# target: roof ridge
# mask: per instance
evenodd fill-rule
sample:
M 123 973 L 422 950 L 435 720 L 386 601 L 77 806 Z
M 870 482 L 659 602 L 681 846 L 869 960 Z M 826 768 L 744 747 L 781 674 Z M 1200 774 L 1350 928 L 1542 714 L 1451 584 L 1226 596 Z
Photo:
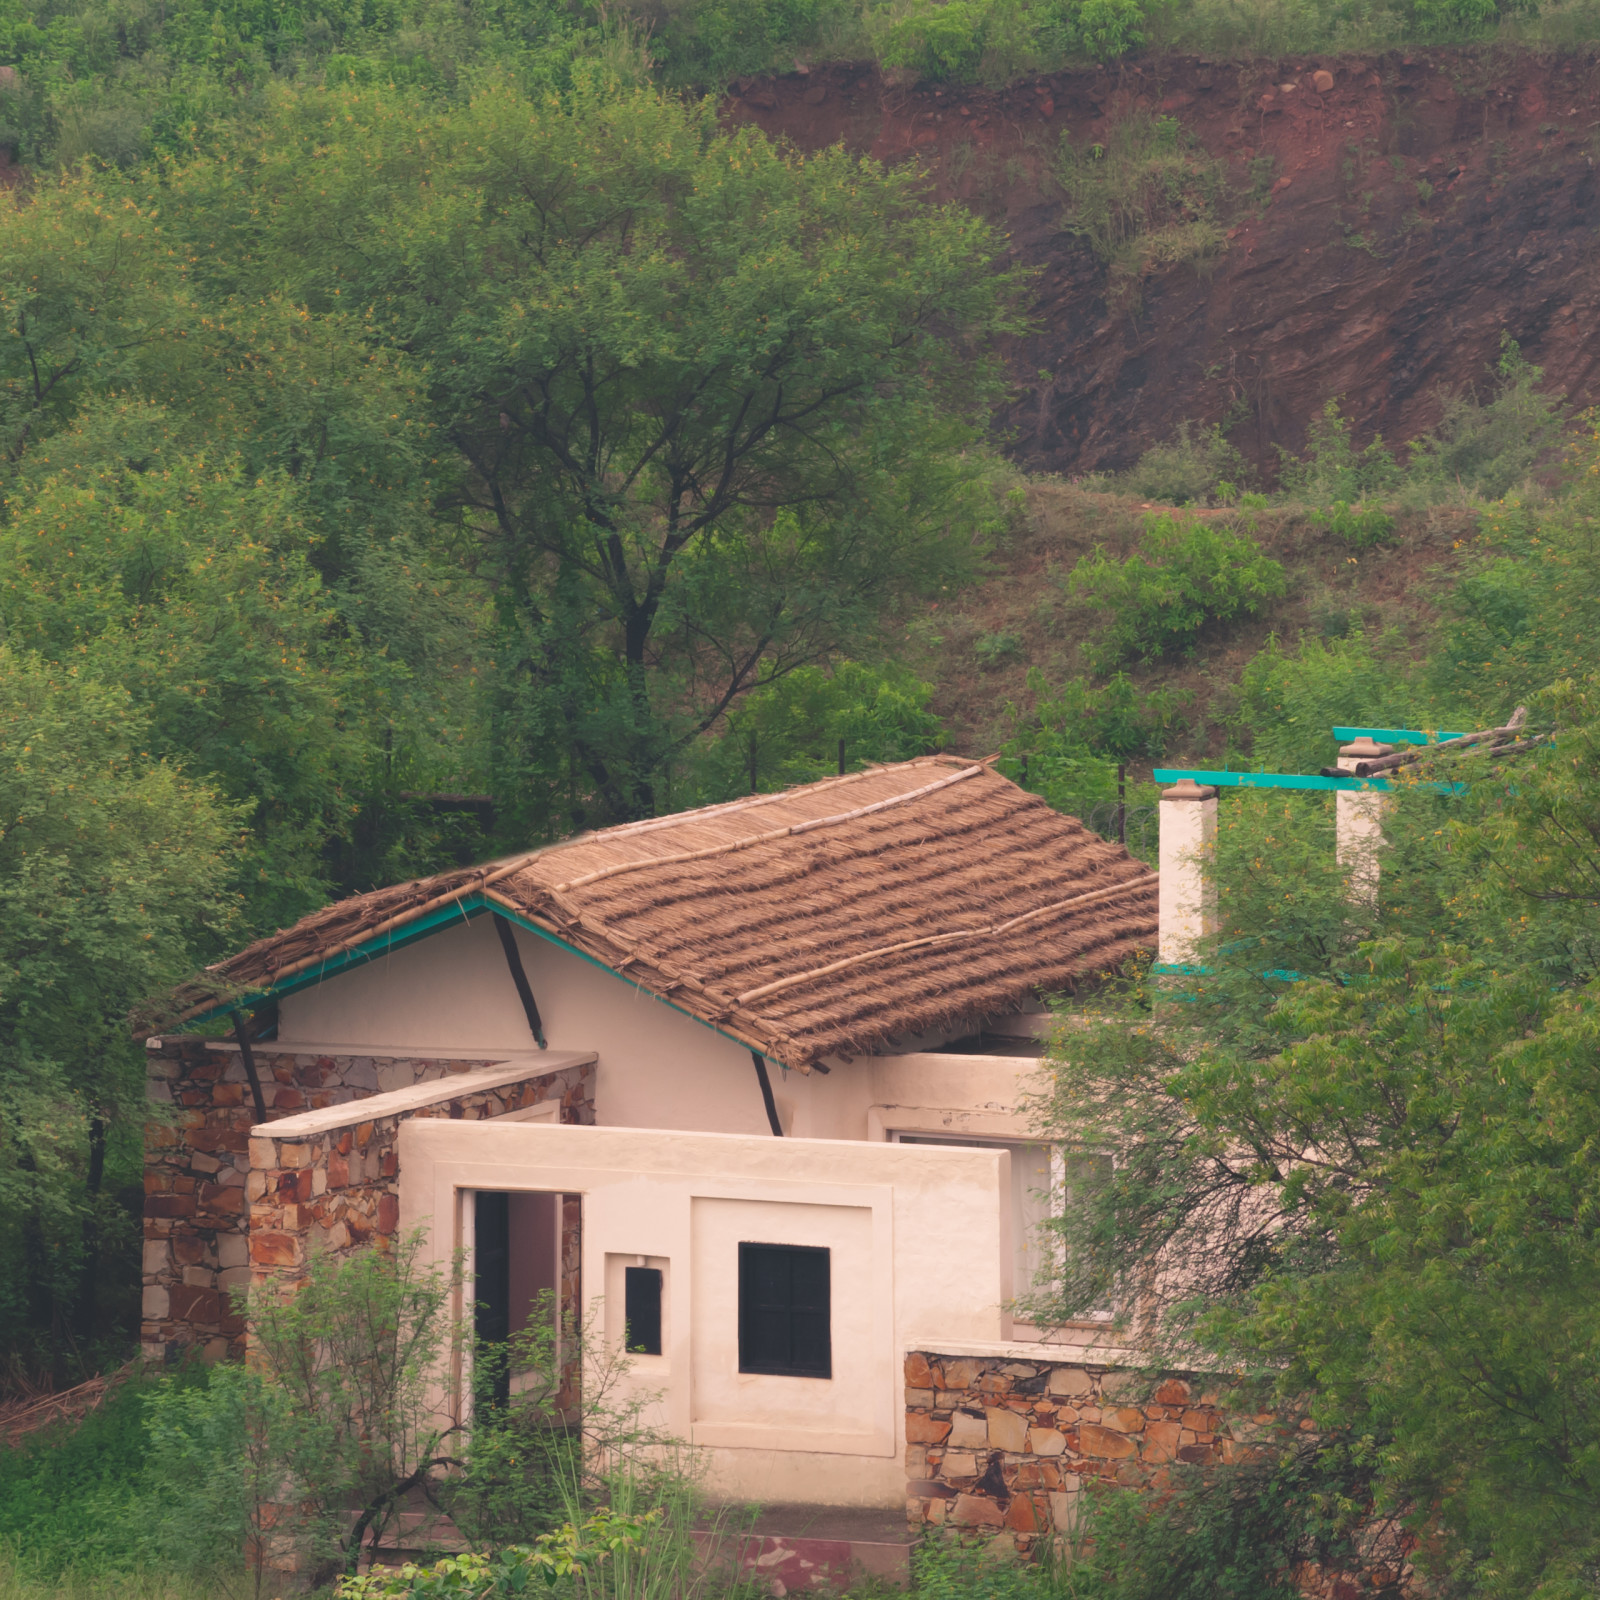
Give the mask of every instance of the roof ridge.
M 897 762 L 876 763 L 854 773 L 834 775 L 763 794 L 744 796 L 732 801 L 720 802 L 629 823 L 622 823 L 580 834 L 545 847 L 537 854 L 544 854 L 563 846 L 580 842 L 587 844 L 634 836 L 680 825 L 684 823 L 756 808 L 794 798 L 801 791 L 813 792 L 851 784 L 903 768 L 931 765 L 960 763 L 961 758 L 941 753 Z
M 983 764 L 974 764 L 945 778 L 849 811 L 807 820 L 776 829 L 692 851 L 613 864 L 550 887 L 550 893 L 564 893 L 629 871 L 679 864 L 739 850 L 808 832 L 824 826 L 842 824 L 920 798 L 987 771 Z

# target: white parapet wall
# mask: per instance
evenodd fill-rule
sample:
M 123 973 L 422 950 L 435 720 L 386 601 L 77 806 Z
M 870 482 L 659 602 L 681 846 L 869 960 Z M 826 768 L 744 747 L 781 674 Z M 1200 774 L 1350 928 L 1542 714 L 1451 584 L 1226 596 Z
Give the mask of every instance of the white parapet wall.
M 582 1196 L 582 1295 L 601 1338 L 615 1347 L 623 1336 L 622 1281 L 627 1266 L 648 1266 L 662 1272 L 661 1354 L 635 1356 L 626 1382 L 640 1395 L 656 1395 L 651 1421 L 700 1449 L 712 1492 L 747 1501 L 900 1507 L 905 1496 L 902 1352 L 920 1339 L 999 1340 L 1009 1339 L 1013 1268 L 1010 1155 L 1004 1150 L 509 1123 L 405 1123 L 399 1134 L 400 1226 L 426 1229 L 431 1258 L 447 1263 L 457 1249 L 470 1251 L 474 1191 L 551 1192 Z M 832 1368 L 828 1377 L 781 1376 L 740 1370 L 740 1243 L 824 1248 L 829 1252 Z M 460 1415 L 460 1392 L 446 1403 Z
M 1158 920 L 1158 958 L 1161 963 L 1183 964 L 1195 960 L 1205 939 L 1215 933 L 1217 922 L 1217 892 L 1214 871 L 1217 819 L 1217 789 L 1184 779 L 1162 793 L 1160 804 Z
M 1377 909 L 1381 855 L 1384 843 L 1383 818 L 1392 797 L 1384 792 L 1343 790 L 1336 792 L 1336 859 L 1345 879 L 1350 904 L 1368 911 Z M 1393 747 L 1364 737 L 1340 748 L 1337 766 L 1353 774 L 1357 762 L 1393 753 Z

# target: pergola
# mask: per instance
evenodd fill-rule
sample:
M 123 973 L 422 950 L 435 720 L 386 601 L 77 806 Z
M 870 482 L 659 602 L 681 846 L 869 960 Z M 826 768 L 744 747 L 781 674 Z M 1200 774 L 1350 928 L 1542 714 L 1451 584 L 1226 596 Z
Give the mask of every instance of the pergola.
M 1216 931 L 1216 883 L 1210 867 L 1215 848 L 1218 794 L 1223 787 L 1335 792 L 1336 859 L 1346 874 L 1351 903 L 1367 908 L 1376 907 L 1383 814 L 1393 793 L 1400 787 L 1448 793 L 1463 791 L 1465 784 L 1414 779 L 1402 784 L 1384 775 L 1436 754 L 1474 752 L 1494 755 L 1520 752 L 1542 741 L 1524 736 L 1525 709 L 1520 706 L 1504 726 L 1469 733 L 1422 729 L 1334 726 L 1332 735 L 1340 744 L 1337 763 L 1311 775 L 1187 768 L 1156 768 L 1152 776 L 1164 789 L 1159 810 L 1159 927 L 1158 968 L 1179 968 L 1193 961 L 1203 940 Z

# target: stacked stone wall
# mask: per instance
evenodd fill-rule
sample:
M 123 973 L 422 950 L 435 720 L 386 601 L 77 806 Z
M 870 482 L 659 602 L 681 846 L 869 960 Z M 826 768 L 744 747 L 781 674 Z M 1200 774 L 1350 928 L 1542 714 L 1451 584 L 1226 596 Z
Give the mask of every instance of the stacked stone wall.
M 147 1048 L 149 1097 L 158 1109 L 146 1131 L 141 1341 L 146 1360 L 170 1359 L 195 1346 L 211 1360 L 242 1353 L 245 1327 L 232 1313 L 231 1291 L 250 1282 L 247 1184 L 250 1171 L 250 1130 L 258 1119 L 240 1055 L 216 1041 L 173 1038 Z M 340 1055 L 279 1050 L 266 1043 L 254 1054 L 269 1122 L 484 1067 L 485 1061 Z
M 1041 1539 L 1073 1531 L 1079 1494 L 1095 1480 L 1126 1486 L 1157 1484 L 1174 1461 L 1201 1465 L 1238 1460 L 1252 1437 L 1279 1424 L 1274 1416 L 1229 1419 L 1218 1407 L 1218 1395 L 1191 1377 L 1171 1376 L 1154 1385 L 1141 1374 L 1083 1362 L 914 1352 L 906 1357 L 907 1513 L 911 1523 L 982 1532 L 1027 1553 Z
M 937 1527 L 957 1536 L 979 1538 L 1027 1554 L 1042 1542 L 1075 1532 L 1084 1495 L 1100 1485 L 1161 1492 L 1177 1464 L 1205 1467 L 1250 1460 L 1269 1442 L 1282 1445 L 1289 1430 L 1309 1441 L 1309 1423 L 1271 1413 L 1227 1412 L 1207 1379 L 1172 1373 L 1157 1380 L 1144 1373 L 1079 1359 L 1036 1359 L 923 1350 L 906 1357 L 907 1513 L 913 1528 Z M 1295 1591 L 1310 1600 L 1425 1596 L 1410 1559 L 1416 1539 L 1396 1520 L 1375 1516 L 1357 1534 L 1358 1568 L 1340 1571 L 1303 1562 L 1286 1573 Z
M 257 1133 L 250 1143 L 247 1187 L 251 1281 L 256 1286 L 275 1284 L 291 1289 L 303 1276 L 313 1253 L 341 1257 L 372 1243 L 386 1245 L 399 1226 L 398 1139 L 401 1125 L 414 1117 L 480 1121 L 558 1100 L 563 1124 L 593 1125 L 594 1065 L 590 1063 L 540 1074 L 536 1065 L 525 1079 L 450 1096 L 442 1083 L 439 1099 L 427 1105 L 366 1120 L 353 1113 L 349 1122 L 305 1137 Z M 574 1274 L 577 1249 L 567 1241 L 578 1232 L 576 1205 L 572 1217 L 563 1216 L 563 1258 L 571 1257 Z M 570 1291 L 575 1304 L 579 1287 L 574 1279 Z

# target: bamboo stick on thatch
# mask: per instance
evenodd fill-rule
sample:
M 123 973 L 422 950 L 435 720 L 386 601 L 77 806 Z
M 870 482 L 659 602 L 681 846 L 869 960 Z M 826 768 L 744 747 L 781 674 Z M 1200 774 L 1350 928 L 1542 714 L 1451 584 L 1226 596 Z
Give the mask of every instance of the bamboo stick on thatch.
M 1070 897 L 1001 922 L 972 929 L 956 930 L 906 941 L 854 954 L 817 968 L 783 978 L 740 994 L 736 1001 L 742 1006 L 754 1000 L 837 972 L 870 960 L 911 950 L 968 938 L 997 937 L 1021 925 L 1070 907 L 1101 903 L 1132 890 L 1146 890 L 1157 881 L 1158 874 L 1150 873 L 1141 877 Z
M 554 886 L 553 892 L 562 893 L 631 871 L 677 865 L 708 858 L 807 833 L 824 827 L 840 825 L 923 798 L 956 783 L 982 774 L 986 770 L 980 763 L 924 786 L 851 810 L 811 819 L 757 834 L 743 836 L 691 851 L 612 864 Z

